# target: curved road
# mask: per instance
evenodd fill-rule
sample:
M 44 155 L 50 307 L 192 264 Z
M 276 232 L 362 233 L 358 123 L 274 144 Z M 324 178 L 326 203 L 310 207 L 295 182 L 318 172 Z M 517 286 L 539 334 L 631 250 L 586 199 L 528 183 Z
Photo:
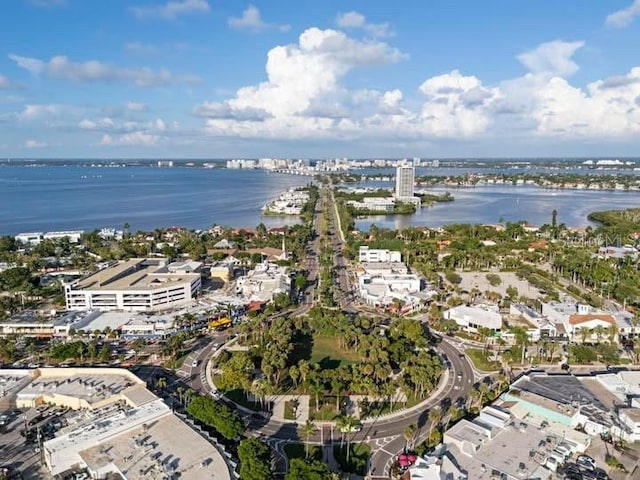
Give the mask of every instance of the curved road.
M 446 385 L 439 388 L 433 396 L 419 406 L 394 415 L 364 421 L 361 432 L 348 434 L 353 442 L 366 442 L 372 446 L 372 455 L 370 463 L 370 478 L 389 478 L 390 470 L 396 456 L 407 446 L 403 433 L 407 425 L 415 423 L 418 427 L 414 442 L 416 444 L 424 440 L 429 433 L 428 413 L 434 406 L 464 405 L 470 390 L 477 381 L 470 363 L 461 351 L 444 337 L 438 348 L 441 353 L 446 356 L 448 367 L 448 377 Z M 301 441 L 298 425 L 277 420 L 264 418 L 259 414 L 245 415 L 249 430 L 277 445 L 292 441 Z M 208 394 L 209 388 L 205 376 L 205 368 L 208 360 L 214 350 L 213 343 L 225 341 L 227 333 L 216 334 L 209 345 L 194 353 L 185 361 L 185 365 L 191 365 L 192 360 L 198 360 L 198 365 L 190 369 L 188 381 L 191 387 L 204 394 Z M 336 252 L 335 259 L 338 272 L 338 283 L 344 293 L 350 292 L 345 263 L 341 253 L 342 249 L 342 241 L 337 234 L 334 209 L 323 205 L 320 199 L 320 206 L 316 210 L 316 232 L 320 231 L 322 213 L 328 213 L 330 219 L 332 242 Z M 305 262 L 310 282 L 304 304 L 298 307 L 291 315 L 303 315 L 313 306 L 314 282 L 317 278 L 319 238 L 317 235 L 309 245 Z M 322 426 L 310 438 L 310 443 L 329 444 L 340 439 L 341 434 L 328 424 Z M 349 303 L 343 299 L 342 305 L 353 311 L 358 311 L 357 305 L 343 305 Z

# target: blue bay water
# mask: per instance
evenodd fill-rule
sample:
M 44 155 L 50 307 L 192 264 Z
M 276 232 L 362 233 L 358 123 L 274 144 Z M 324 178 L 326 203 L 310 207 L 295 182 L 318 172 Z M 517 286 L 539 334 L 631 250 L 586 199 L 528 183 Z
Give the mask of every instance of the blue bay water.
M 1 166 L 0 171 L 0 234 L 15 234 L 20 232 L 111 227 L 121 228 L 126 221 L 132 230 L 148 230 L 175 225 L 198 229 L 208 228 L 214 224 L 243 227 L 255 227 L 260 221 L 270 227 L 295 223 L 299 219 L 292 217 L 263 217 L 260 210 L 264 203 L 274 198 L 285 188 L 307 184 L 312 178 L 270 173 L 260 170 L 236 170 L 181 167 L 163 168 L 140 166 L 120 167 L 56 166 Z M 457 189 L 433 188 L 434 192 L 450 191 L 456 197 L 454 202 L 433 205 L 409 216 L 375 216 L 357 220 L 356 225 L 365 230 L 373 223 L 390 228 L 405 228 L 411 225 L 441 226 L 452 223 L 496 223 L 501 219 L 505 221 L 526 220 L 533 224 L 549 223 L 554 207 L 558 212 L 558 222 L 571 226 L 588 226 L 587 214 L 597 210 L 640 207 L 640 192 L 548 190 L 530 186 L 483 186 Z M 453 172 L 435 168 L 431 173 L 446 174 L 471 172 L 467 169 Z M 393 182 L 366 182 L 370 185 L 393 188 Z M 367 173 L 392 173 L 388 170 Z
M 312 178 L 270 173 L 260 170 L 237 170 L 178 167 L 171 168 L 139 167 L 117 167 L 46 166 L 42 167 L 4 166 L 0 168 L 0 234 L 15 234 L 20 232 L 77 229 L 90 230 L 103 227 L 121 228 L 127 222 L 132 230 L 152 230 L 159 227 L 180 226 L 197 229 L 209 228 L 214 224 L 243 227 L 254 227 L 261 222 L 270 227 L 292 224 L 300 221 L 295 217 L 261 217 L 261 206 L 289 187 L 306 185 Z
M 359 229 L 366 230 L 373 224 L 385 228 L 401 229 L 413 226 L 422 226 L 437 227 L 454 223 L 468 223 L 493 224 L 503 221 L 513 222 L 523 220 L 534 225 L 550 224 L 553 209 L 558 211 L 557 221 L 571 227 L 581 227 L 593 224 L 587 218 L 589 213 L 602 210 L 636 208 L 640 207 L 640 192 L 577 190 L 544 189 L 533 186 L 515 186 L 494 185 L 465 188 L 428 188 L 434 193 L 442 193 L 449 190 L 456 200 L 446 203 L 436 203 L 431 206 L 422 208 L 413 215 L 389 216 L 374 216 L 357 219 L 355 223 Z M 391 184 L 387 182 L 368 183 L 368 185 L 391 188 Z

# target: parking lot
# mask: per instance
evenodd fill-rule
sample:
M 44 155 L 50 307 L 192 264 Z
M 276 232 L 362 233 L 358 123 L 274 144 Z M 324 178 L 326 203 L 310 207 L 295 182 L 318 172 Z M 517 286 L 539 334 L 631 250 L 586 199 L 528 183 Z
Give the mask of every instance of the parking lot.
M 39 450 L 37 438 L 37 434 L 32 434 L 28 436 L 24 436 L 25 428 L 25 411 L 15 410 L 2 411 L 1 414 L 7 416 L 5 424 L 0 426 L 0 467 L 9 467 L 20 472 L 23 479 L 39 479 L 46 478 L 45 470 L 41 467 Z M 40 419 L 27 428 L 31 431 L 41 425 L 46 425 L 46 420 Z

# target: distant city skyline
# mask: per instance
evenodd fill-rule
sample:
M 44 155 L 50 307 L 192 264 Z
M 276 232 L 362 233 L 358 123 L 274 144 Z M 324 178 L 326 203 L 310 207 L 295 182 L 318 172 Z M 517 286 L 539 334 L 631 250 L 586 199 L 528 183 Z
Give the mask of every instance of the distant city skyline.
M 243 2 L 223 0 L 149 0 L 98 2 L 75 0 L 14 0 L 3 10 L 0 28 L 0 158 L 256 158 L 261 157 L 438 158 L 635 157 L 640 153 L 640 58 L 634 45 L 640 44 L 640 0 L 615 0 L 604 2 L 526 0 L 402 2 L 401 7 L 383 2 L 335 1 L 299 3 L 291 0 Z

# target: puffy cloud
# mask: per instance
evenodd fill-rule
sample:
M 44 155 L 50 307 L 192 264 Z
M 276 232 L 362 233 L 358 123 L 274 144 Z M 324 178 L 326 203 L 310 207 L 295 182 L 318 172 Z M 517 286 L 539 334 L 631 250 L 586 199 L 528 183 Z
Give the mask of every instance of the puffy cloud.
M 115 137 L 109 134 L 104 134 L 100 142 L 100 145 L 107 146 L 154 146 L 160 141 L 161 137 L 157 135 L 152 134 L 142 131 L 136 131 Z
M 593 82 L 584 89 L 570 85 L 566 80 L 557 77 L 550 79 L 546 84 L 532 91 L 535 101 L 531 114 L 537 123 L 536 131 L 543 135 L 561 136 L 566 138 L 585 137 L 613 138 L 640 134 L 640 112 L 637 101 L 640 94 L 640 67 L 634 67 L 627 75 Z
M 97 120 L 83 119 L 78 123 L 78 127 L 83 130 L 109 130 L 115 128 L 115 123 L 110 117 L 105 117 Z
M 146 104 L 138 102 L 128 101 L 126 104 L 126 109 L 133 112 L 144 112 L 148 110 L 148 106 Z
M 395 107 L 399 104 L 403 97 L 403 95 L 401 91 L 397 89 L 385 92 L 382 100 L 384 105 L 388 107 Z
M 385 37 L 390 36 L 390 25 L 387 23 L 375 24 L 367 22 L 365 16 L 359 12 L 351 11 L 349 12 L 337 14 L 336 25 L 341 28 L 348 29 L 361 29 L 375 37 Z
M 257 33 L 270 28 L 275 28 L 281 31 L 287 31 L 290 29 L 290 25 L 284 24 L 280 25 L 267 23 L 262 20 L 259 9 L 253 5 L 249 5 L 243 12 L 241 17 L 230 17 L 228 20 L 228 25 L 233 28 L 240 29 L 245 29 Z
M 579 67 L 572 59 L 576 51 L 584 46 L 584 41 L 567 42 L 557 40 L 544 43 L 534 49 L 517 56 L 518 60 L 533 73 L 555 75 L 563 77 L 568 76 L 576 72 Z
M 432 136 L 441 136 L 445 137 L 458 136 L 468 136 L 485 132 L 492 122 L 490 108 L 492 104 L 500 95 L 498 89 L 490 89 L 483 86 L 479 79 L 474 76 L 464 76 L 457 69 L 447 74 L 436 76 L 425 81 L 418 89 L 427 97 L 427 101 L 423 104 L 420 119 L 425 134 Z
M 632 23 L 635 18 L 640 15 L 640 0 L 634 0 L 632 4 L 625 8 L 614 12 L 610 14 L 606 18 L 605 23 L 609 26 L 620 28 L 627 26 Z
M 205 13 L 210 11 L 210 6 L 207 0 L 174 0 L 163 4 L 140 7 L 131 7 L 131 11 L 140 19 L 153 18 L 173 19 L 180 16 L 196 13 Z
M 129 82 L 141 87 L 160 86 L 178 83 L 194 83 L 200 80 L 196 77 L 188 75 L 177 76 L 164 69 L 158 71 L 154 71 L 148 68 L 130 69 L 93 60 L 85 62 L 72 62 L 65 56 L 54 56 L 48 62 L 33 58 L 10 54 L 9 58 L 15 62 L 20 67 L 35 75 L 45 74 L 50 77 L 79 82 L 114 81 Z
M 57 116 L 64 112 L 69 109 L 63 105 L 53 104 L 29 104 L 24 107 L 24 110 L 17 116 L 23 120 L 30 120 L 39 119 L 44 117 L 48 117 Z
M 555 41 L 544 43 L 516 57 L 530 70 L 525 75 L 487 86 L 476 76 L 462 74 L 458 69 L 426 79 L 417 90 L 423 97 L 407 99 L 399 88 L 386 91 L 348 89 L 342 83 L 344 76 L 353 69 L 368 65 L 398 62 L 404 55 L 383 42 L 355 40 L 342 32 L 312 28 L 302 33 L 297 44 L 274 47 L 268 54 L 266 69 L 267 81 L 240 89 L 226 101 L 201 103 L 193 113 L 205 119 L 205 130 L 211 135 L 284 140 L 305 138 L 344 140 L 364 139 L 396 144 L 400 142 L 427 142 L 436 139 L 461 138 L 550 137 L 556 139 L 632 137 L 640 132 L 640 67 L 632 69 L 629 73 L 599 80 L 582 88 L 570 84 L 565 78 L 579 68 L 572 56 L 585 43 Z M 351 23 L 365 22 L 353 16 Z
M 27 139 L 24 144 L 25 148 L 32 149 L 39 148 L 43 148 L 48 146 L 46 142 L 43 142 L 32 139 Z
M 352 68 L 363 65 L 377 65 L 397 62 L 405 58 L 404 54 L 384 43 L 375 41 L 361 41 L 350 38 L 340 31 L 311 28 L 300 34 L 299 44 L 274 47 L 268 54 L 266 69 L 268 80 L 256 86 L 249 86 L 239 89 L 234 97 L 222 103 L 205 103 L 195 108 L 196 113 L 202 116 L 218 118 L 230 117 L 238 119 L 257 120 L 271 117 L 279 118 L 302 114 L 311 106 L 313 100 L 338 90 L 338 81 Z

